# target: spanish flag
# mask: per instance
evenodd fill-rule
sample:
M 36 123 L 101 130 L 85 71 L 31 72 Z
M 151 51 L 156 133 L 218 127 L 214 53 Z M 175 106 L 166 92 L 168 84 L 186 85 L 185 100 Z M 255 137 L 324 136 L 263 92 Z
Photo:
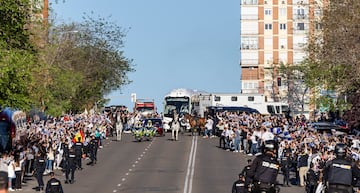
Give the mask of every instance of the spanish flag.
M 80 129 L 75 135 L 73 139 L 74 144 L 75 143 L 78 142 L 79 137 L 80 138 L 80 142 L 82 142 L 83 144 L 85 137 L 85 135 L 82 129 Z

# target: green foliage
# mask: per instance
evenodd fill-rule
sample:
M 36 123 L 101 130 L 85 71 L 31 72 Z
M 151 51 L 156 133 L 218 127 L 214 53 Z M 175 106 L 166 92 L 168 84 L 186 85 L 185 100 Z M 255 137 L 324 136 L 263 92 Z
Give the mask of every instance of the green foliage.
M 90 108 L 98 101 L 113 90 L 119 89 L 122 86 L 131 82 L 127 77 L 127 73 L 133 71 L 131 64 L 132 61 L 126 58 L 122 50 L 126 31 L 115 24 L 103 18 L 99 18 L 95 19 L 89 16 L 85 16 L 83 23 L 75 23 L 65 24 L 53 27 L 50 32 L 49 47 L 47 50 L 52 50 L 48 55 L 46 61 L 56 67 L 62 70 L 76 72 L 78 75 L 76 81 L 72 80 L 71 84 L 75 83 L 70 104 L 73 111 L 82 111 L 86 108 Z
M 13 49 L 7 50 L 9 49 L 0 48 L 0 105 L 5 106 L 27 110 L 30 109 L 31 101 L 29 95 L 29 87 L 32 81 L 32 76 L 30 73 L 30 69 L 33 64 L 34 66 L 34 56 L 28 51 Z
M 321 90 L 328 90 L 335 91 L 340 97 L 334 102 L 328 97 L 319 97 L 315 99 L 317 106 L 328 106 L 330 111 L 341 111 L 349 109 L 356 104 L 346 101 L 340 96 L 349 96 L 355 94 L 360 88 L 360 70 L 359 66 L 360 60 L 360 36 L 359 32 L 360 22 L 360 2 L 357 0 L 331 0 L 325 8 L 320 22 L 322 27 L 321 33 L 314 33 L 310 38 L 310 42 L 308 46 L 309 57 L 306 63 L 307 67 L 306 76 L 306 82 L 317 94 Z M 354 117 L 360 117 L 360 114 L 356 116 Z
M 104 18 L 93 18 L 85 15 L 83 23 L 73 23 L 54 26 L 48 31 L 48 26 L 43 26 L 43 22 L 36 15 L 41 9 L 41 0 L 1 0 L 0 5 L 0 106 L 7 106 L 27 110 L 31 107 L 45 111 L 49 114 L 57 116 L 69 111 L 77 112 L 91 107 L 97 102 L 101 101 L 105 95 L 131 82 L 126 74 L 133 71 L 131 60 L 125 57 L 122 49 L 126 32 L 120 27 Z
M 31 11 L 30 0 L 0 0 L 0 40 L 6 42 L 6 45 L 11 48 L 26 49 L 30 49 L 31 45 L 29 41 L 29 32 L 26 28 L 30 22 L 30 15 Z

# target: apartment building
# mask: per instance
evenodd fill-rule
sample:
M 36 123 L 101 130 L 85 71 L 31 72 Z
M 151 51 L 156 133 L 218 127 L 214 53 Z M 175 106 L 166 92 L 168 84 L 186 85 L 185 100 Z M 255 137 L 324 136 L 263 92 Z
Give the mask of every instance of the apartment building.
M 282 63 L 288 65 L 296 65 L 303 61 L 306 54 L 304 47 L 308 41 L 308 35 L 314 30 L 311 24 L 314 20 L 314 17 L 321 14 L 320 3 L 316 0 L 241 0 L 240 11 L 240 22 L 241 26 L 240 33 L 240 65 L 242 70 L 241 79 L 241 86 L 242 93 L 257 93 L 267 95 L 267 100 L 276 102 L 280 101 L 285 102 L 288 91 L 287 83 L 279 73 L 278 67 Z

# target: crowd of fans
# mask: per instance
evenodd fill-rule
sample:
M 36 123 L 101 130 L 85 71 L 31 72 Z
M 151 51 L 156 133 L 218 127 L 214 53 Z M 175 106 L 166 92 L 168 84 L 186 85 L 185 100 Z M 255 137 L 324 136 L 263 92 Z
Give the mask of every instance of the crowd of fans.
M 336 144 L 341 142 L 348 145 L 348 155 L 357 163 L 359 163 L 360 157 L 360 141 L 358 136 L 336 132 L 330 133 L 326 132 L 322 133 L 317 131 L 311 126 L 310 121 L 303 116 L 297 117 L 290 119 L 283 116 L 264 116 L 257 114 L 253 114 L 230 112 L 219 112 L 213 117 L 207 116 L 205 127 L 204 138 L 212 138 L 215 136 L 219 136 L 219 147 L 232 152 L 245 154 L 248 156 L 253 156 L 261 153 L 261 148 L 264 141 L 269 140 L 273 140 L 277 141 L 278 147 L 277 156 L 280 161 L 282 166 L 281 170 L 284 175 L 283 185 L 290 185 L 290 172 L 293 172 L 295 177 L 292 184 L 303 186 L 311 184 L 315 180 L 315 184 L 321 180 L 321 173 L 325 163 L 329 160 L 334 158 L 334 149 Z M 9 182 L 9 191 L 21 190 L 21 184 L 25 183 L 24 176 L 33 176 L 35 159 L 39 152 L 46 155 L 46 168 L 43 174 L 47 174 L 55 170 L 62 170 L 63 151 L 62 144 L 67 142 L 70 149 L 80 138 L 84 145 L 83 158 L 89 157 L 89 147 L 90 141 L 93 136 L 98 139 L 98 147 L 102 149 L 102 139 L 105 139 L 108 135 L 112 136 L 113 132 L 112 119 L 116 118 L 114 114 L 95 114 L 91 115 L 83 114 L 81 115 L 65 116 L 60 119 L 52 119 L 44 121 L 32 122 L 28 122 L 25 128 L 18 129 L 17 137 L 14 142 L 12 151 L 3 153 L 0 162 L 0 171 L 4 171 L 8 172 Z M 131 113 L 120 113 L 120 115 L 124 130 L 127 130 L 143 118 L 141 114 Z M 155 114 L 150 116 L 161 118 L 161 114 Z
M 348 149 L 347 156 L 359 165 L 360 161 L 360 143 L 359 136 L 347 132 L 332 130 L 318 130 L 312 126 L 313 124 L 304 116 L 289 118 L 280 115 L 268 116 L 264 116 L 257 114 L 252 114 L 229 112 L 221 112 L 207 119 L 213 119 L 214 122 L 212 135 L 219 135 L 219 147 L 236 153 L 243 153 L 250 157 L 261 153 L 263 142 L 269 140 L 275 140 L 278 145 L 277 156 L 281 164 L 281 172 L 284 176 L 283 181 L 283 185 L 288 186 L 291 184 L 307 187 L 308 192 L 314 192 L 317 184 L 321 181 L 322 175 L 322 171 L 327 161 L 335 157 L 334 153 L 335 145 L 339 143 L 343 143 L 347 145 Z M 290 172 L 294 174 L 294 178 L 290 179 Z M 308 187 L 312 187 L 311 191 Z
M 88 159 L 90 155 L 90 140 L 95 137 L 98 141 L 98 148 L 102 148 L 102 140 L 105 139 L 112 125 L 108 117 L 104 114 L 94 114 L 92 115 L 82 114 L 80 115 L 69 115 L 58 118 L 49 119 L 41 121 L 30 121 L 22 128 L 17 128 L 17 134 L 15 139 L 13 139 L 13 148 L 8 152 L 3 152 L 0 161 L 0 171 L 4 171 L 8 173 L 9 181 L 9 191 L 22 190 L 22 183 L 26 183 L 25 177 L 29 176 L 33 176 L 36 169 L 36 158 L 40 155 L 44 155 L 46 167 L 43 174 L 45 175 L 56 170 L 64 170 L 64 154 L 70 150 L 64 150 L 64 147 L 71 149 L 77 141 L 83 143 L 82 156 L 83 159 Z

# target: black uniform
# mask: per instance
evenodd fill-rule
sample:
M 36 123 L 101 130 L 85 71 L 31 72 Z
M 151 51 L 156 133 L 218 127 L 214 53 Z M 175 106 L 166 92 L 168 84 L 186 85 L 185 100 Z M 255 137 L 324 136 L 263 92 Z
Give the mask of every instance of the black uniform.
M 254 185 L 254 189 L 250 192 L 255 193 L 260 193 L 264 192 L 269 193 L 275 193 L 276 191 L 275 187 L 276 183 L 276 179 L 280 168 L 280 165 L 276 158 L 271 155 L 272 154 L 266 153 L 256 157 L 253 162 L 247 176 L 247 181 L 252 181 Z
M 310 168 L 307 173 L 306 176 L 306 192 L 309 193 L 315 193 L 316 189 L 318 184 L 319 176 L 312 168 Z
M 92 140 L 91 140 L 89 145 L 90 155 L 91 162 L 88 164 L 94 165 L 92 164 L 96 164 L 97 158 L 98 142 L 98 141 L 94 136 Z
M 44 187 L 43 174 L 45 170 L 46 163 L 45 162 L 44 156 L 39 156 L 36 158 L 35 165 L 35 174 L 38 184 L 38 188 L 39 190 L 43 190 Z
M 67 182 L 73 183 L 74 181 L 74 175 L 76 167 L 76 161 L 75 163 L 76 156 L 74 150 L 70 150 L 72 151 L 69 151 L 69 156 L 66 163 L 65 174 L 66 179 L 65 183 L 69 183 Z M 69 174 L 71 174 L 70 178 L 70 182 L 69 179 Z
M 285 183 L 288 187 L 289 186 L 289 182 L 290 170 L 292 163 L 292 162 L 289 156 L 283 156 L 281 159 L 281 169 L 283 173 L 283 185 L 285 185 Z
M 66 158 L 64 159 L 68 158 L 69 152 L 69 145 L 67 143 L 63 143 L 61 144 L 61 148 L 63 151 L 63 158 Z
M 62 186 L 60 181 L 55 178 L 51 178 L 47 183 L 46 188 L 46 193 L 63 193 L 63 191 Z
M 241 179 L 240 179 L 236 181 L 235 181 L 232 187 L 232 193 L 245 193 L 246 191 L 246 185 L 245 180 Z
M 324 172 L 324 177 L 325 181 L 329 184 L 326 192 L 329 193 L 352 193 L 352 186 L 353 178 L 357 178 L 359 176 L 359 172 L 358 169 L 355 164 L 351 161 L 345 158 L 339 157 L 329 161 L 326 164 Z
M 82 169 L 82 156 L 84 152 L 83 149 L 83 143 L 79 142 L 76 142 L 74 145 L 75 152 L 76 158 L 75 157 L 76 165 L 76 166 L 78 169 Z

